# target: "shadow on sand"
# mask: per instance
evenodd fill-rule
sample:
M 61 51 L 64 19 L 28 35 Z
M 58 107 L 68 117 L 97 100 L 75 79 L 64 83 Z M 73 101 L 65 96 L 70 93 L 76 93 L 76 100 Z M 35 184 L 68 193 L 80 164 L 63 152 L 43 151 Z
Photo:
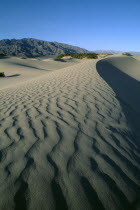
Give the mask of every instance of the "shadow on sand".
M 134 140 L 140 147 L 140 140 L 139 142 L 140 136 L 140 126 L 139 128 L 140 122 L 140 108 L 139 110 L 140 104 L 140 82 L 134 79 L 128 75 L 124 73 L 117 68 L 115 67 L 111 64 L 105 59 L 97 62 L 96 67 L 99 74 L 109 85 L 113 90 L 115 93 L 124 113 L 128 123 L 132 129 L 134 133 Z
M 16 77 L 21 75 L 19 74 L 13 74 L 15 75 L 5 76 L 8 77 Z
M 68 62 L 62 59 L 54 59 L 55 61 L 64 62 Z
M 32 66 L 25 64 L 13 62 L 11 63 L 14 64 L 18 66 L 30 68 L 38 70 L 46 71 L 46 69 L 39 68 L 34 66 Z

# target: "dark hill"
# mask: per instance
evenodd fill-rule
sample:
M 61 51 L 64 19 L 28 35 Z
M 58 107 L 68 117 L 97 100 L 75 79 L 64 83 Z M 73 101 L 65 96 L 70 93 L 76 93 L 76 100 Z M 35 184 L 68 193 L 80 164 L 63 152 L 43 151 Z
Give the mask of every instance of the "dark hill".
M 14 39 L 9 40 L 9 39 L 0 40 L 0 54 L 5 54 L 9 56 L 28 57 L 33 57 L 50 56 L 54 56 L 65 53 L 87 53 L 88 51 L 79 47 L 71 46 L 71 45 L 54 42 L 43 41 L 41 40 L 30 38 L 26 38 L 18 40 Z

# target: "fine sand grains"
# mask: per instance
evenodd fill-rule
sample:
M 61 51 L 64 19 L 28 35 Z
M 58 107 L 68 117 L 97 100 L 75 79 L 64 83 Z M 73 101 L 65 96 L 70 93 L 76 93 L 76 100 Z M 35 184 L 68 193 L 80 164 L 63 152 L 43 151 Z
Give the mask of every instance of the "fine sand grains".
M 122 210 L 133 209 L 137 206 L 140 193 L 140 148 L 136 140 L 136 134 L 131 128 L 113 91 L 109 86 L 99 75 L 96 70 L 96 62 L 91 60 L 82 63 L 58 70 L 15 86 L 0 91 L 0 196 L 0 210 L 49 210 L 57 209 L 86 210 L 90 209 L 99 210 Z

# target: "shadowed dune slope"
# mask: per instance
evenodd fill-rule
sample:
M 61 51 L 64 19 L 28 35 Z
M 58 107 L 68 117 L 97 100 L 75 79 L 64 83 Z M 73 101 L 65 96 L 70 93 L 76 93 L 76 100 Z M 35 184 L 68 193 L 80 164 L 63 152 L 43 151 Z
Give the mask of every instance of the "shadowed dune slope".
M 81 63 L 52 72 L 14 86 L 10 88 L 6 88 L 0 91 L 0 209 L 5 210 L 68 210 L 126 210 L 139 209 L 140 183 L 140 147 L 138 143 L 137 133 L 132 127 L 130 122 L 112 86 L 99 75 L 96 69 L 96 60 L 88 60 Z
M 137 128 L 137 134 L 140 138 L 140 126 L 139 128 L 140 122 L 140 61 L 132 57 L 126 57 L 123 56 L 119 57 L 113 57 L 104 59 L 99 61 L 96 66 L 97 66 L 97 70 L 98 72 L 105 81 L 112 87 L 115 92 L 117 97 L 121 104 L 124 109 L 124 112 L 129 119 L 133 127 Z
M 99 62 L 102 62 L 104 64 L 110 64 L 110 66 L 115 67 L 121 71 L 122 72 L 126 74 L 139 81 L 140 81 L 140 61 L 138 56 L 133 57 L 129 56 L 111 56 L 113 57 L 109 57 L 104 59 Z

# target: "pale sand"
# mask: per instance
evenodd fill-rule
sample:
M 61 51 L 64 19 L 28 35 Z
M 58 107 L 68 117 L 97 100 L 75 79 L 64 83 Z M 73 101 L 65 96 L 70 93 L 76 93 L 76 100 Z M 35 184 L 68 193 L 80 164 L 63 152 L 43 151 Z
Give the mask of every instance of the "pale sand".
M 55 71 L 55 63 L 51 64 L 52 60 L 48 61 L 49 69 L 54 71 L 48 73 L 47 69 L 47 63 L 39 66 L 39 61 L 32 60 L 26 68 L 20 65 L 9 64 L 9 70 L 3 67 L 4 72 L 11 70 L 11 74 L 22 74 L 22 78 L 20 81 L 18 77 L 5 78 L 0 79 L 1 86 L 0 97 L 0 158 L 1 162 L 0 167 L 0 210 L 45 210 L 62 209 L 86 210 L 90 209 L 99 210 L 120 210 L 139 209 L 140 187 L 140 133 L 138 127 L 138 123 L 140 119 L 137 105 L 129 101 L 129 96 L 128 91 L 132 90 L 134 94 L 133 97 L 138 97 L 134 92 L 140 90 L 138 82 L 134 77 L 140 74 L 139 66 L 135 63 L 129 68 L 131 60 L 127 61 L 123 55 L 124 60 L 116 56 L 117 62 L 113 58 L 109 60 L 86 60 L 81 63 L 74 62 L 71 66 Z M 33 68 L 29 69 L 29 65 L 38 68 L 45 69 L 45 71 Z M 124 83 L 119 81 L 120 71 Z M 2 81 L 6 80 L 6 84 L 2 89 Z M 6 87 L 7 83 L 12 83 L 11 88 Z M 130 70 L 136 67 L 134 75 Z M 125 67 L 128 61 L 128 72 Z M 119 66 L 119 62 L 122 62 L 122 66 Z M 11 81 L 14 78 L 15 84 Z M 134 121 L 130 119 L 133 117 Z M 123 89 L 122 95 L 121 88 Z
M 79 61 L 76 59 L 72 59 L 71 61 L 67 60 L 64 61 L 52 59 L 39 60 L 39 59 L 34 60 L 32 59 L 23 59 L 14 57 L 10 57 L 12 58 L 0 59 L 0 72 L 4 72 L 6 76 L 5 78 L 0 78 L 0 90 L 5 88 L 10 87 L 16 84 L 20 84 L 21 82 L 25 82 L 27 81 L 43 75 L 52 71 L 64 68 L 81 62 L 83 61 Z

